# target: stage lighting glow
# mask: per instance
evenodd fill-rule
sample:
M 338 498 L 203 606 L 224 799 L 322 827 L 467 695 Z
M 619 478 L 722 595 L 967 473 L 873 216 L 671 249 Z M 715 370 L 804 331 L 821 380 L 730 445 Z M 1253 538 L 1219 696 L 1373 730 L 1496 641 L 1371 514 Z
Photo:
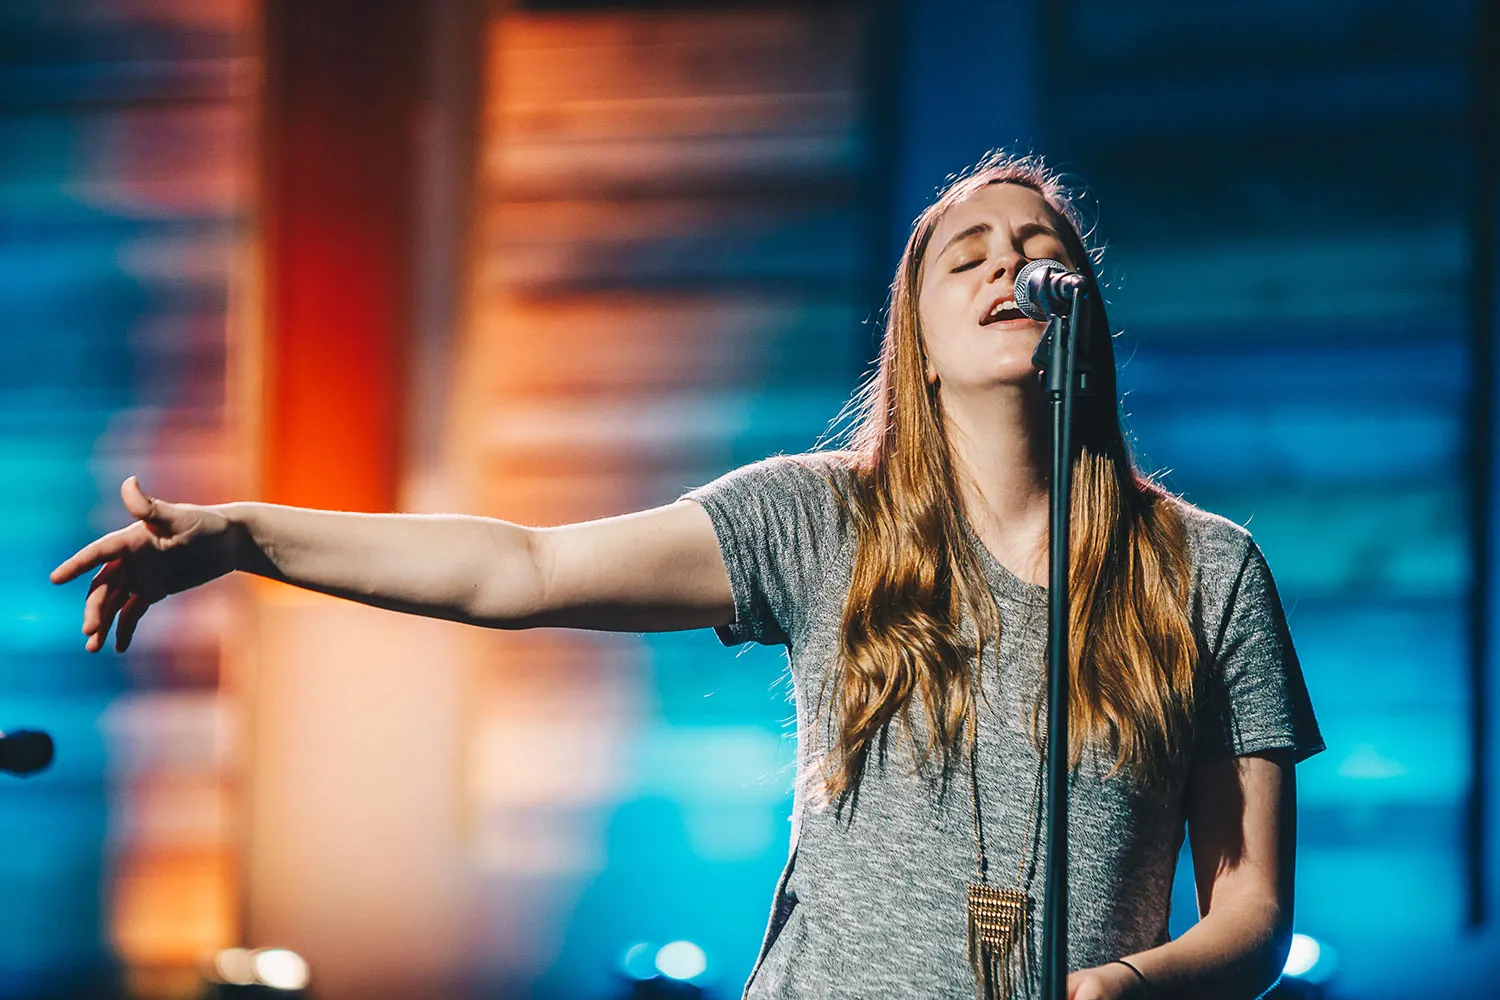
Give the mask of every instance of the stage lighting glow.
M 218 952 L 214 959 L 213 966 L 215 977 L 224 984 L 241 986 L 252 985 L 255 981 L 252 953 L 246 948 L 230 948 Z
M 253 966 L 256 980 L 271 988 L 290 991 L 302 989 L 308 984 L 309 970 L 306 961 L 295 953 L 285 949 L 264 949 L 253 953 Z
M 1321 948 L 1315 939 L 1299 933 L 1294 934 L 1287 960 L 1283 970 L 1284 975 L 1300 977 L 1316 965 L 1320 956 Z
M 690 980 L 702 974 L 706 968 L 706 957 L 701 948 L 689 941 L 675 941 L 662 947 L 656 954 L 656 968 L 664 975 L 675 980 Z
M 654 963 L 654 950 L 649 943 L 642 942 L 633 945 L 626 950 L 621 958 L 620 965 L 623 972 L 629 978 L 641 981 L 653 978 L 657 973 Z
M 1308 935 L 1296 933 L 1293 937 L 1287 960 L 1283 971 L 1284 975 L 1316 983 L 1324 982 L 1331 976 L 1336 962 L 1336 955 L 1332 948 Z

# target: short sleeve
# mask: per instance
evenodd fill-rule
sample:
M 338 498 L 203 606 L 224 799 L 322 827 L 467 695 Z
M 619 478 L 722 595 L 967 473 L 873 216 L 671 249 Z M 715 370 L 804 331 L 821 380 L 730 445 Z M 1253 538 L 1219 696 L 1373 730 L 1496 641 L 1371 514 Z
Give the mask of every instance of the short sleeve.
M 777 456 L 736 469 L 681 496 L 702 506 L 713 523 L 733 595 L 736 616 L 731 623 L 714 629 L 725 646 L 753 642 L 769 645 L 787 645 L 797 635 L 814 600 L 829 578 L 829 562 L 835 558 L 839 543 L 838 514 L 832 484 L 803 456 Z
M 1233 577 L 1208 672 L 1207 710 L 1200 729 L 1199 752 L 1210 757 L 1239 756 L 1273 749 L 1292 748 L 1296 763 L 1325 749 L 1274 580 L 1260 548 L 1247 535 L 1244 555 Z

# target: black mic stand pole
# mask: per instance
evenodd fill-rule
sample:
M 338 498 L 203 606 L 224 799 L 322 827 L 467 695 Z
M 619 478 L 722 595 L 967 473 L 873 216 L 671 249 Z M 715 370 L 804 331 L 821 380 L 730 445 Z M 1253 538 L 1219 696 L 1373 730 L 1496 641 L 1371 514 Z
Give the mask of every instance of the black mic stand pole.
M 1080 335 L 1087 335 L 1087 318 L 1081 315 L 1086 292 L 1078 286 L 1071 290 L 1067 317 L 1051 316 L 1036 361 L 1045 353 L 1045 383 L 1052 411 L 1052 451 L 1050 491 L 1048 662 L 1047 815 L 1047 862 L 1044 894 L 1042 1000 L 1066 1000 L 1067 961 L 1068 729 L 1069 672 L 1068 668 L 1070 503 L 1072 482 L 1072 452 L 1074 396 L 1090 391 L 1087 364 L 1080 369 L 1078 358 Z

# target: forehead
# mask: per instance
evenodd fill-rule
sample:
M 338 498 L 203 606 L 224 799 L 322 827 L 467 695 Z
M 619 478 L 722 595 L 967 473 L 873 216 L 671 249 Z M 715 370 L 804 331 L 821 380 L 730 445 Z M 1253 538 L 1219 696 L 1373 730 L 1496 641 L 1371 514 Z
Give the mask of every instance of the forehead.
M 1061 224 L 1056 213 L 1042 195 L 1033 189 L 1016 183 L 1001 182 L 985 185 L 949 207 L 938 221 L 927 247 L 927 256 L 938 253 L 954 234 L 979 223 L 988 223 L 1000 230 L 1013 229 L 1031 223 L 1040 223 L 1056 230 Z

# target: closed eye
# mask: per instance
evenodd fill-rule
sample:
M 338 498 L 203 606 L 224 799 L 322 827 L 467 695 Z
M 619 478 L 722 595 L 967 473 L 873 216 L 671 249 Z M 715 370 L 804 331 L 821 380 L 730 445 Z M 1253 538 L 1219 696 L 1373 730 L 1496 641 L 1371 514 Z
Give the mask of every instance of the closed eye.
M 978 259 L 962 264 L 953 268 L 950 273 L 956 273 L 968 270 L 983 263 L 983 259 Z

